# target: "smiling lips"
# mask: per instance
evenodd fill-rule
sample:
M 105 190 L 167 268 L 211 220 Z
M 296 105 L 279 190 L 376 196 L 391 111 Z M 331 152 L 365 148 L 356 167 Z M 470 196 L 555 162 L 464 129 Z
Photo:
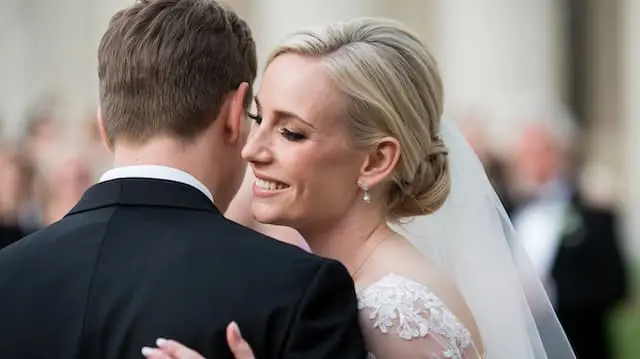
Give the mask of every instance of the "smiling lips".
M 283 190 L 288 189 L 289 185 L 277 181 L 260 178 L 256 178 L 254 182 L 253 192 L 256 197 L 264 197 L 275 194 Z

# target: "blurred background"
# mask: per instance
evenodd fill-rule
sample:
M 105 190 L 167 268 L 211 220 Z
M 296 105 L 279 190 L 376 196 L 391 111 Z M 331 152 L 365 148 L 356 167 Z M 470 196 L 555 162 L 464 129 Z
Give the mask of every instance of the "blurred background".
M 269 51 L 287 34 L 302 27 L 360 16 L 385 16 L 404 22 L 422 36 L 440 63 L 446 90 L 446 117 L 458 123 L 479 156 L 521 235 L 521 240 L 545 283 L 565 329 L 581 354 L 579 358 L 640 358 L 640 306 L 635 302 L 637 264 L 640 257 L 640 27 L 640 0 L 227 0 L 252 26 L 262 64 Z M 95 117 L 97 102 L 97 46 L 112 14 L 133 0 L 0 0 L 0 247 L 62 217 L 109 164 L 109 156 L 99 141 Z

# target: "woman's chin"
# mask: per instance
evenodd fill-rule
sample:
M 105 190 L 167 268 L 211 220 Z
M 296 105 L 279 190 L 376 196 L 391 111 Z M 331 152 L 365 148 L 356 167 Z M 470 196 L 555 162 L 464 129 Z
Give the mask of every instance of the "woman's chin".
M 264 224 L 277 225 L 284 225 L 283 217 L 282 212 L 278 206 L 270 205 L 254 201 L 251 208 L 252 214 L 256 221 Z

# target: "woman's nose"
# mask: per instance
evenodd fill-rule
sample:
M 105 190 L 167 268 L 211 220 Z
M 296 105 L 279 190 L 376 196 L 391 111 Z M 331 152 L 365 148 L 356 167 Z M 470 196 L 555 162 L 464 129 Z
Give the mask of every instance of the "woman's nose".
M 241 154 L 243 158 L 247 161 L 252 163 L 259 162 L 265 162 L 269 160 L 270 156 L 268 147 L 267 134 L 259 128 L 252 130 L 249 136 L 245 145 L 242 150 Z

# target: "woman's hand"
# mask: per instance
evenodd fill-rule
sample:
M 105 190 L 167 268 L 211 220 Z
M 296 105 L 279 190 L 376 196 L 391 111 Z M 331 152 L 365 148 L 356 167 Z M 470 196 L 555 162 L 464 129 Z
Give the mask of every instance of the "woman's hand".
M 176 341 L 159 338 L 156 342 L 157 348 L 143 347 L 142 350 L 142 354 L 148 359 L 206 359 L 196 352 Z
M 157 348 L 144 347 L 141 353 L 148 359 L 205 359 L 203 356 L 178 342 L 173 340 L 169 340 L 160 338 L 156 342 Z M 236 323 L 232 322 L 227 328 L 226 333 L 227 341 L 231 351 L 236 359 L 256 359 L 250 346 L 242 337 L 239 329 Z

